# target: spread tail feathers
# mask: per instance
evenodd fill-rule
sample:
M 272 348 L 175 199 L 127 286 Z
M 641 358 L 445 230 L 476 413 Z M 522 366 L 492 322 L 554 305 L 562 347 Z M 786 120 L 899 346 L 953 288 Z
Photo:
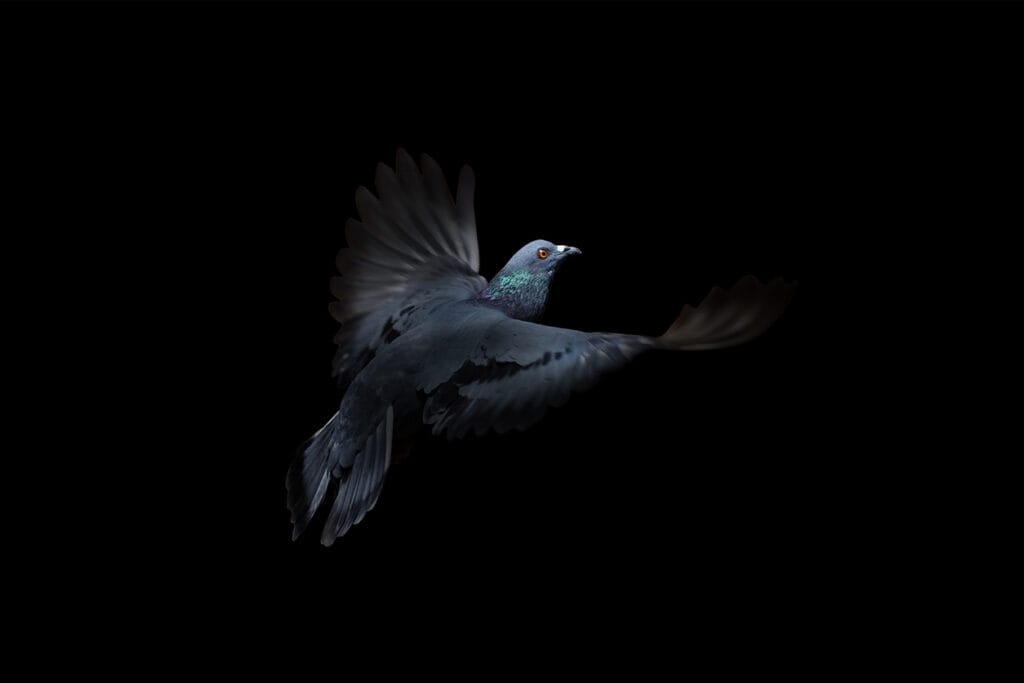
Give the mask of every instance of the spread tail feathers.
M 391 461 L 394 414 L 390 404 L 378 418 L 366 435 L 354 440 L 344 433 L 338 412 L 305 445 L 290 467 L 287 476 L 288 506 L 292 514 L 293 540 L 302 533 L 323 501 L 332 477 L 339 480 L 333 504 L 321 537 L 322 544 L 329 546 L 372 510 L 380 493 Z M 352 447 L 353 441 L 362 443 L 358 450 Z
M 336 434 L 339 417 L 336 412 L 321 429 L 299 449 L 289 468 L 286 480 L 287 498 L 287 505 L 292 514 L 291 519 L 293 526 L 292 540 L 296 540 L 306 527 L 321 503 L 331 479 L 331 451 L 339 447 Z

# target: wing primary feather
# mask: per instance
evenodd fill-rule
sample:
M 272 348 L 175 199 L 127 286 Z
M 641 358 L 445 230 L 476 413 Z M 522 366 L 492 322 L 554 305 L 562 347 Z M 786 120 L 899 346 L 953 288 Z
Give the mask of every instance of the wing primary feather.
M 471 257 L 469 264 L 475 272 L 479 270 L 479 257 L 474 205 L 475 177 L 473 170 L 467 165 L 462 167 L 459 177 L 456 196 L 456 216 L 464 242 Z
M 457 195 L 462 203 L 457 205 L 437 163 L 427 155 L 422 156 L 421 171 L 405 149 L 396 152 L 395 170 L 379 163 L 375 173 L 376 195 L 364 186 L 357 189 L 354 201 L 361 220 L 350 219 L 344 228 L 348 245 L 337 254 L 336 263 L 341 277 L 331 281 L 331 292 L 337 300 L 329 306 L 330 314 L 342 324 L 335 338 L 338 345 L 334 368 L 341 385 L 346 386 L 374 355 L 382 324 L 411 302 L 420 305 L 467 298 L 479 291 L 486 283 L 477 273 L 479 263 L 472 195 L 473 177 L 468 167 L 462 169 Z

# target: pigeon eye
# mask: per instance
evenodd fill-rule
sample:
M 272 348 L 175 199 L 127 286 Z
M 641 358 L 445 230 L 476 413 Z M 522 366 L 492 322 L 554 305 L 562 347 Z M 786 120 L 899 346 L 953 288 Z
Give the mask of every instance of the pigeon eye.
M 541 260 L 545 259 L 549 256 L 549 252 L 547 249 L 541 248 L 540 248 L 537 253 L 538 258 L 543 259 Z

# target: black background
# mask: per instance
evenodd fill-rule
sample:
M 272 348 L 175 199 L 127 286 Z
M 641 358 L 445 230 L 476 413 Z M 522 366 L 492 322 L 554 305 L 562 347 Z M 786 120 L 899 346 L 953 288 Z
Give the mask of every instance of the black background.
M 931 30 L 907 8 L 883 17 L 857 7 L 725 5 L 653 6 L 221 6 L 199 10 L 162 5 L 144 9 L 107 7 L 54 24 L 33 16 L 47 40 L 35 47 L 21 136 L 37 149 L 24 177 L 43 177 L 61 191 L 36 207 L 43 236 L 96 254 L 72 273 L 86 306 L 94 369 L 127 399 L 93 430 L 110 453 L 114 479 L 95 493 L 107 531 L 88 541 L 168 576 L 164 592 L 212 595 L 250 613 L 310 609 L 397 593 L 544 605 L 578 615 L 621 609 L 695 615 L 703 623 L 727 622 L 730 614 L 816 623 L 869 593 L 903 534 L 883 500 L 901 467 L 867 431 L 884 417 L 880 398 L 862 399 L 856 389 L 887 336 L 864 330 L 865 309 L 874 306 L 873 326 L 885 317 L 884 273 L 912 274 L 902 248 L 955 207 L 949 191 L 958 157 L 986 131 L 956 114 L 984 88 L 977 65 L 998 63 L 999 44 Z M 644 356 L 525 432 L 450 443 L 424 436 L 410 459 L 392 471 L 375 511 L 331 549 L 318 545 L 318 525 L 292 543 L 282 482 L 294 450 L 335 411 L 340 398 L 329 375 L 335 325 L 327 313 L 328 283 L 357 185 L 371 185 L 376 162 L 392 163 L 398 146 L 436 158 L 452 182 L 464 162 L 477 173 L 476 210 L 483 274 L 489 277 L 522 243 L 541 237 L 584 250 L 556 279 L 546 322 L 585 329 L 658 334 L 686 304 L 747 274 L 800 281 L 792 307 L 764 337 L 732 351 Z M 947 9 L 933 8 L 933 18 L 957 20 Z

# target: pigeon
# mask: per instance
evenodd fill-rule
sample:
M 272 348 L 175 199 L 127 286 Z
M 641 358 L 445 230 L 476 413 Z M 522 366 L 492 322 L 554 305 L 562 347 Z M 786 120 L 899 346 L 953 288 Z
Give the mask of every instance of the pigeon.
M 286 486 L 294 540 L 300 536 L 322 504 L 331 502 L 320 540 L 328 547 L 359 523 L 378 501 L 390 465 L 409 450 L 414 437 L 423 429 L 452 440 L 470 434 L 525 429 L 577 392 L 589 388 L 601 376 L 646 351 L 716 349 L 744 343 L 762 333 L 781 315 L 796 287 L 778 278 L 765 286 L 749 275 L 728 290 L 715 287 L 697 307 L 686 306 L 662 336 L 585 332 L 540 324 L 554 275 L 566 260 L 581 255 L 580 248 L 539 240 L 528 242 L 488 281 L 479 274 L 479 254 L 473 201 L 475 177 L 468 165 L 461 169 L 454 199 L 439 164 L 425 154 L 418 165 L 407 152 L 399 148 L 394 169 L 379 163 L 375 177 L 377 196 L 361 186 L 355 196 L 360 221 L 348 220 L 345 232 L 347 244 L 336 257 L 340 277 L 333 278 L 331 314 L 340 324 L 333 368 L 343 392 L 339 410 L 299 450 L 287 473 Z

